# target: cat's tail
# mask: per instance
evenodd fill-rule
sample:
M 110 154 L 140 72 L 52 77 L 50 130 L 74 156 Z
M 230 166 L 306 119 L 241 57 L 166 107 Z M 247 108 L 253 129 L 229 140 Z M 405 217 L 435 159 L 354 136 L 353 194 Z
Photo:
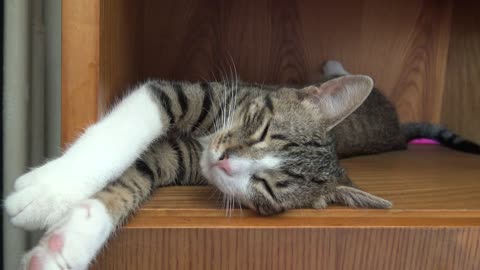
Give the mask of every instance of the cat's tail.
M 401 123 L 401 129 L 407 141 L 414 139 L 421 138 L 425 138 L 432 139 L 437 141 L 441 144 L 452 149 L 464 152 L 476 154 L 480 154 L 480 145 L 476 143 L 466 139 L 455 133 L 440 125 L 429 123 Z

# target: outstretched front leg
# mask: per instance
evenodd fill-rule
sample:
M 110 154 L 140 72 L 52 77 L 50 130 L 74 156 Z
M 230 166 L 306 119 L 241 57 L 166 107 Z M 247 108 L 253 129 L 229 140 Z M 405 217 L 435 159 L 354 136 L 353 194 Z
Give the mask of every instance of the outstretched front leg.
M 120 177 L 90 199 L 84 200 L 75 205 L 62 220 L 57 223 L 47 232 L 38 245 L 27 254 L 22 261 L 22 269 L 35 270 L 68 269 L 86 269 L 97 253 L 117 227 L 124 222 L 157 187 L 175 184 L 205 184 L 206 182 L 201 176 L 198 161 L 200 154 L 200 144 L 192 139 L 172 139 L 170 140 L 157 142 Z
M 152 94 L 152 90 L 146 85 L 142 85 L 119 103 L 107 116 L 97 123 L 89 127 L 81 137 L 60 157 L 22 176 L 16 180 L 13 193 L 6 199 L 5 206 L 13 224 L 26 229 L 33 229 L 44 228 L 57 222 L 68 209 L 75 203 L 92 195 L 121 174 L 148 146 L 152 141 L 165 133 L 168 128 L 168 118 L 162 113 L 162 109 Z
M 151 81 L 142 85 L 133 91 L 125 98 L 102 120 L 88 128 L 82 136 L 66 151 L 64 155 L 22 176 L 16 181 L 13 193 L 5 200 L 5 206 L 13 224 L 26 229 L 36 229 L 49 227 L 54 224 L 76 203 L 91 196 L 123 173 L 141 154 L 156 139 L 166 134 L 169 129 L 189 131 L 205 128 L 211 125 L 211 115 L 209 109 L 213 108 L 218 102 L 219 85 L 203 84 L 177 84 L 160 81 Z M 204 104 L 209 105 L 207 109 L 201 106 Z

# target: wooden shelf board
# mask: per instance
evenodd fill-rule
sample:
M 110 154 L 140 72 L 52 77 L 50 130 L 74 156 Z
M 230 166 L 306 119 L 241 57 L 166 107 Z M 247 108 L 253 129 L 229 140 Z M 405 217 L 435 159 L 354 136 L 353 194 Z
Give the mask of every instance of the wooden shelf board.
M 440 146 L 430 145 L 412 145 L 409 150 L 354 158 L 343 160 L 342 164 L 346 167 L 352 179 L 363 189 L 390 200 L 394 203 L 394 208 L 387 210 L 365 209 L 354 209 L 338 206 L 334 206 L 324 210 L 306 209 L 295 209 L 273 217 L 262 217 L 247 209 L 235 209 L 229 213 L 225 211 L 218 193 L 211 187 L 169 187 L 159 189 L 123 229 L 138 228 L 226 228 L 239 227 L 243 228 L 254 227 L 299 227 L 338 226 L 342 227 L 361 226 L 441 226 L 480 226 L 480 156 L 456 152 Z

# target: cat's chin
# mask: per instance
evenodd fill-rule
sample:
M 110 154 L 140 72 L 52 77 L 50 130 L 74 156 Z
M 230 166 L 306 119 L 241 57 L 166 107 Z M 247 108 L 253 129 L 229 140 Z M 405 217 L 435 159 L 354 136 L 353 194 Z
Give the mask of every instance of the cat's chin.
M 213 185 L 219 190 L 226 195 L 232 196 L 238 200 L 243 204 L 250 208 L 251 204 L 249 203 L 248 194 L 248 189 L 250 176 L 246 175 L 234 175 L 230 176 L 222 170 L 216 167 L 210 167 L 204 175 L 207 179 L 209 184 Z

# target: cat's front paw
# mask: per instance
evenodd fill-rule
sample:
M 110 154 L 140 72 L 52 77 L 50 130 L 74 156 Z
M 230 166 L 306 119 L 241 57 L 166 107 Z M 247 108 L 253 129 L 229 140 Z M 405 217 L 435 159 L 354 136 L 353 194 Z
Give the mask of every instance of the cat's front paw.
M 81 270 L 86 269 L 95 256 L 98 251 L 104 244 L 113 230 L 112 222 L 104 205 L 97 200 L 85 200 L 74 206 L 71 211 L 50 230 L 46 233 L 37 246 L 24 256 L 21 263 L 21 269 L 32 270 L 58 270 L 62 269 Z
M 29 230 L 46 228 L 60 220 L 71 207 L 75 203 L 84 199 L 91 195 L 91 191 L 85 180 L 85 176 L 81 176 L 77 170 L 67 162 L 60 158 L 52 161 L 22 176 L 16 180 L 14 190 L 5 201 L 5 206 L 6 212 L 10 215 L 12 223 L 16 226 Z

